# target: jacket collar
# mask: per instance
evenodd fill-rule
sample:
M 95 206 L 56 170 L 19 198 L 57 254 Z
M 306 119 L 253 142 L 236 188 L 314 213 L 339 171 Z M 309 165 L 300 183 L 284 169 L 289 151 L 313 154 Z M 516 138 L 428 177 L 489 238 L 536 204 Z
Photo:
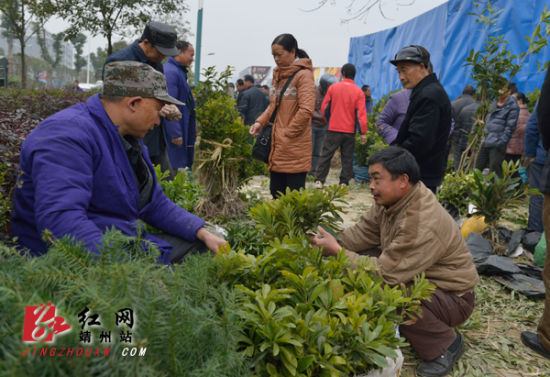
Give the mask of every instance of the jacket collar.
M 301 58 L 303 59 L 298 59 L 293 62 L 290 66 L 284 67 L 276 67 L 273 72 L 273 79 L 276 81 L 288 78 L 297 71 L 301 69 L 307 69 L 312 70 L 312 65 L 311 60 L 306 58 Z
M 434 83 L 438 83 L 438 80 L 435 74 L 436 73 L 431 73 L 420 81 L 412 90 L 411 97 L 412 97 L 417 93 L 419 92 L 428 85 Z
M 171 64 L 177 67 L 182 70 L 186 78 L 187 78 L 188 69 L 185 65 L 180 63 L 176 61 L 174 57 L 169 57 L 167 63 Z
M 137 40 L 132 43 L 131 47 L 133 51 L 135 56 L 138 57 L 140 62 L 149 64 L 151 62 L 149 62 L 147 57 L 140 46 L 139 45 L 139 41 Z
M 112 121 L 106 112 L 104 107 L 99 97 L 99 94 L 95 94 L 87 100 L 86 104 L 88 108 L 90 115 L 96 119 L 97 124 L 105 130 L 110 137 L 113 156 L 119 163 L 119 165 L 126 181 L 134 190 L 133 200 L 139 203 L 139 193 L 137 183 L 133 174 L 134 174 L 124 147 L 122 140 L 118 131 L 118 127 Z M 143 147 L 143 140 L 137 139 L 142 149 Z
M 411 190 L 407 194 L 394 204 L 388 208 L 384 208 L 383 211 L 386 215 L 390 216 L 397 213 L 401 212 L 413 199 L 419 195 L 424 185 L 420 180 L 419 182 L 412 186 Z

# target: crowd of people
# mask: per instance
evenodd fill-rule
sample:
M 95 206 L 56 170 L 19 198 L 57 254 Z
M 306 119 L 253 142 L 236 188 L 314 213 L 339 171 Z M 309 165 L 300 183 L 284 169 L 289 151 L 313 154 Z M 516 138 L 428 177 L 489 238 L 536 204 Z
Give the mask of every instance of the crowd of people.
M 186 78 L 195 54 L 191 43 L 178 39 L 174 28 L 158 22 L 149 22 L 139 40 L 108 57 L 103 70 L 104 91 L 89 98 L 87 102 L 70 107 L 44 120 L 23 143 L 20 162 L 21 178 L 15 193 L 12 229 L 21 247 L 38 256 L 47 252 L 48 246 L 40 235 L 47 229 L 58 239 L 69 234 L 95 254 L 100 252 L 103 232 L 113 226 L 128 236 L 138 236 L 140 219 L 162 231 L 158 234 L 143 235 L 161 250 L 161 263 L 180 263 L 189 252 L 216 251 L 227 242 L 204 228 L 204 220 L 177 206 L 166 197 L 156 179 L 153 163 L 171 172 L 192 166 L 196 133 L 195 102 Z M 479 278 L 458 226 L 433 195 L 443 179 L 450 146 L 457 164 L 474 121 L 476 109 L 475 89 L 468 85 L 460 97 L 451 102 L 433 70 L 429 52 L 423 46 L 413 45 L 400 48 L 392 61 L 404 89 L 390 97 L 375 126 L 390 147 L 373 154 L 369 160 L 370 188 L 375 203 L 358 222 L 334 237 L 320 228 L 317 236 L 311 237 L 312 244 L 322 248 L 325 256 L 333 256 L 343 249 L 354 266 L 359 257 L 371 258 L 387 285 L 411 284 L 421 272 L 437 287 L 431 299 L 422 303 L 422 317 L 403 324 L 398 328 L 422 360 L 416 372 L 422 376 L 445 376 L 464 352 L 464 339 L 454 328 L 469 318 L 475 306 L 474 288 Z M 354 80 L 356 68 L 348 63 L 341 66 L 342 80 L 324 74 L 316 87 L 311 59 L 291 34 L 280 34 L 270 43 L 275 65 L 271 89 L 257 87 L 249 74 L 237 82 L 237 108 L 251 135 L 257 136 L 266 125 L 272 124 L 271 149 L 267 165 L 270 175 L 270 192 L 274 199 L 288 188 L 295 191 L 305 187 L 307 174 L 313 175 L 319 188 L 325 182 L 335 150 L 340 149 L 342 164 L 339 184 L 346 185 L 353 176 L 352 167 L 356 132 L 366 143 L 367 119 L 374 105 L 369 86 L 358 87 Z M 529 116 L 526 97 L 511 85 L 502 88 L 485 123 L 487 136 L 475 166 L 500 172 L 498 163 L 505 159 L 516 160 L 524 153 L 531 161 L 531 184 L 545 193 L 544 202 L 531 198 L 530 206 L 541 215 L 529 220 L 530 227 L 550 232 L 550 165 L 545 158 L 550 144 L 549 106 L 550 84 L 548 74 L 537 110 Z M 550 297 L 537 333 L 523 332 L 521 339 L 529 347 L 550 359 Z M 544 274 L 546 289 L 550 291 L 550 258 L 546 259 Z

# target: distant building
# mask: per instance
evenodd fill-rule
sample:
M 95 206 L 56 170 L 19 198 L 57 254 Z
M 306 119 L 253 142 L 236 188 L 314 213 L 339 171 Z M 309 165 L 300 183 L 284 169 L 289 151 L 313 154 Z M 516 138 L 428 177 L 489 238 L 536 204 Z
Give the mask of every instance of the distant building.
M 62 43 L 62 55 L 60 64 L 70 69 L 74 69 L 74 46 L 70 43 Z M 42 59 L 41 50 L 38 44 L 36 36 L 34 34 L 27 42 L 25 48 L 25 55 L 41 59 Z M 55 55 L 53 45 L 54 41 L 51 33 L 46 32 L 46 45 L 49 52 L 53 58 Z M 8 42 L 7 37 L 2 36 L 6 29 L 0 28 L 0 48 L 4 50 L 7 57 L 8 51 Z M 13 39 L 13 54 L 20 54 L 20 45 L 18 39 Z

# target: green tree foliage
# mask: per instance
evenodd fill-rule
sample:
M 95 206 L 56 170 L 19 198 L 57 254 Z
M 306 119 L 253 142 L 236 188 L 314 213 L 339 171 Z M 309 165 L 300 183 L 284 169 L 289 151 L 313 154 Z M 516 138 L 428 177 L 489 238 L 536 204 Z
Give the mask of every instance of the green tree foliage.
M 48 63 L 50 67 L 47 71 L 48 72 L 47 76 L 48 84 L 53 76 L 53 70 L 58 67 L 62 57 L 63 51 L 62 46 L 62 42 L 64 38 L 63 32 L 52 35 L 53 41 L 53 48 L 54 56 L 52 57 L 49 51 L 46 40 L 46 31 L 43 26 L 38 21 L 35 25 L 35 33 L 38 45 L 39 45 L 42 59 Z
M 66 239 L 55 241 L 47 254 L 38 258 L 30 258 L 0 244 L 0 337 L 2 345 L 2 359 L 0 375 L 5 376 L 212 376 L 249 376 L 248 363 L 237 351 L 237 341 L 243 327 L 240 318 L 239 294 L 213 274 L 215 262 L 210 255 L 190 256 L 184 264 L 164 268 L 156 262 L 157 250 L 149 244 L 149 250 L 142 249 L 143 239 L 129 238 L 110 230 L 104 237 L 101 255 L 96 255 Z M 57 335 L 54 344 L 24 344 L 21 339 L 26 305 L 37 305 L 49 302 L 55 304 L 59 314 L 73 327 L 69 333 Z M 43 347 L 85 347 L 111 348 L 110 355 L 106 357 L 56 357 L 22 356 L 26 348 Z M 86 327 L 92 333 L 92 344 L 82 343 L 79 338 L 80 326 L 78 315 L 87 306 L 91 313 L 99 314 L 100 327 Z M 115 313 L 122 308 L 131 308 L 134 312 L 134 324 L 132 328 L 116 327 Z M 142 357 L 121 357 L 123 347 L 146 347 L 146 354 Z M 132 332 L 132 344 L 121 343 L 119 335 L 121 329 Z M 100 331 L 112 331 L 111 343 L 99 343 Z
M 255 376 L 350 376 L 387 366 L 386 357 L 395 358 L 395 348 L 405 344 L 402 338 L 397 338 L 395 330 L 397 325 L 420 314 L 420 301 L 427 298 L 434 288 L 420 275 L 412 285 L 389 287 L 375 272 L 373 264 L 367 258 L 355 269 L 351 269 L 343 251 L 336 257 L 323 258 L 321 249 L 313 247 L 305 234 L 321 224 L 334 226 L 339 217 L 335 212 L 341 207 L 339 203 L 348 189 L 335 186 L 323 190 L 289 191 L 278 199 L 261 204 L 252 209 L 250 214 L 256 224 L 257 236 L 249 235 L 253 243 L 259 238 L 270 243 L 268 247 L 256 244 L 262 248 L 250 253 L 226 249 L 215 257 L 219 261 L 218 276 L 239 288 L 245 295 L 240 314 L 245 326 L 243 335 L 239 339 L 240 350 L 251 359 Z
M 31 25 L 32 22 L 35 18 L 33 14 L 34 9 L 33 6 L 34 2 L 27 0 L 0 0 L 0 13 L 2 13 L 4 17 L 3 21 L 11 35 L 19 41 L 21 52 L 20 56 L 21 62 L 21 88 L 26 88 L 27 83 L 26 72 L 27 72 L 25 50 L 28 39 L 32 36 L 33 32 Z
M 477 51 L 471 50 L 464 65 L 472 67 L 471 76 L 477 84 L 477 98 L 480 104 L 476 116 L 469 144 L 462 157 L 459 169 L 469 170 L 475 161 L 485 135 L 484 124 L 491 107 L 491 101 L 499 96 L 498 91 L 506 86 L 510 82 L 520 69 L 523 63 L 528 56 L 536 54 L 547 45 L 547 40 L 550 35 L 550 12 L 545 8 L 540 17 L 539 22 L 531 36 L 525 36 L 529 43 L 528 50 L 518 55 L 514 55 L 507 48 L 508 44 L 503 35 L 498 35 L 499 29 L 495 27 L 502 10 L 498 10 L 489 0 L 484 8 L 478 12 L 476 22 L 483 26 L 486 37 L 483 50 Z M 476 7 L 480 7 L 480 3 L 476 3 Z
M 387 147 L 387 143 L 383 140 L 376 127 L 376 123 L 379 115 L 382 111 L 391 95 L 397 91 L 393 91 L 382 97 L 373 107 L 371 113 L 368 114 L 368 120 L 367 141 L 364 145 L 360 143 L 360 136 L 356 135 L 355 151 L 356 157 L 356 164 L 359 166 L 368 166 L 368 160 L 372 154 Z
M 53 46 L 54 57 L 51 56 L 47 45 L 46 38 L 46 31 L 43 26 L 38 23 L 35 23 L 35 32 L 38 44 L 40 48 L 41 54 L 42 59 L 44 60 L 54 68 L 60 63 L 63 51 L 62 46 L 62 42 L 64 37 L 63 33 L 52 34 L 53 43 L 52 48 Z
M 50 9 L 54 11 L 61 17 L 67 20 L 71 25 L 67 31 L 70 38 L 78 33 L 85 30 L 94 35 L 101 35 L 107 39 L 107 55 L 113 54 L 113 39 L 114 35 L 122 35 L 126 32 L 139 30 L 141 32 L 148 21 L 154 20 L 162 20 L 165 15 L 170 15 L 174 20 L 178 18 L 181 25 L 184 14 L 188 9 L 185 2 L 173 0 L 114 0 L 110 1 L 96 0 L 91 1 L 77 0 L 56 0 L 54 4 L 50 0 Z
M 75 62 L 74 62 L 76 74 L 77 78 L 80 72 L 87 62 L 83 55 L 83 48 L 86 41 L 86 37 L 83 33 L 78 33 L 70 40 L 73 45 L 75 49 Z
M 465 174 L 463 171 L 459 170 L 457 172 L 451 172 L 446 174 L 442 183 L 438 190 L 437 195 L 438 200 L 453 216 L 465 216 L 468 212 L 469 198 L 469 194 L 472 188 L 473 182 L 473 173 Z
M 229 68 L 219 74 L 215 71 L 213 66 L 204 70 L 204 80 L 200 82 L 194 92 L 196 103 L 196 114 L 199 139 L 195 151 L 194 174 L 200 184 L 205 188 L 207 199 L 199 207 L 199 211 L 206 216 L 221 216 L 230 217 L 241 212 L 244 206 L 238 195 L 238 190 L 244 182 L 256 173 L 263 172 L 264 167 L 251 157 L 252 143 L 253 139 L 248 131 L 248 127 L 243 125 L 238 112 L 235 108 L 235 101 L 225 91 L 231 72 Z
M 90 53 L 90 61 L 95 73 L 95 80 L 102 80 L 102 75 L 103 67 L 108 56 L 107 50 L 100 47 L 98 47 L 95 53 Z M 113 53 L 127 46 L 127 42 L 123 41 L 118 41 L 113 44 L 112 50 L 113 48 Z
M 519 162 L 502 161 L 502 178 L 492 172 L 485 178 L 479 169 L 474 169 L 473 176 L 473 183 L 471 186 L 470 199 L 476 208 L 476 213 L 485 217 L 485 222 L 489 225 L 496 227 L 497 222 L 502 216 L 504 209 L 511 209 L 516 208 L 523 203 L 523 197 L 528 195 L 527 186 L 522 183 L 520 177 L 516 174 L 519 169 Z

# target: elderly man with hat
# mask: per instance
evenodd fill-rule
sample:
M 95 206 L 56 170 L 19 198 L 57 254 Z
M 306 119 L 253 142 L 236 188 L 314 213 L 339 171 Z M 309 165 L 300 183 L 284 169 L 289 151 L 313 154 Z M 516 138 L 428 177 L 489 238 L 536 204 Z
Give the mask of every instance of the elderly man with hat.
M 451 104 L 447 94 L 434 73 L 430 73 L 430 54 L 423 46 L 411 45 L 401 49 L 390 62 L 396 66 L 402 86 L 406 89 L 412 89 L 409 105 L 404 119 L 396 138 L 392 144 L 400 146 L 410 151 L 416 159 L 420 167 L 421 179 L 426 186 L 434 192 L 441 183 L 443 179 L 447 157 L 447 151 L 446 147 L 451 127 Z
M 12 232 L 18 239 L 19 245 L 29 250 L 34 255 L 46 254 L 48 245 L 40 237 L 47 229 L 57 238 L 70 236 L 94 253 L 99 253 L 102 245 L 102 233 L 113 227 L 130 236 L 136 236 L 139 231 L 138 218 L 165 233 L 153 235 L 146 233 L 144 237 L 157 245 L 160 251 L 159 261 L 165 263 L 177 263 L 190 251 L 216 250 L 226 242 L 206 230 L 202 219 L 189 213 L 172 202 L 165 196 L 157 181 L 147 150 L 143 148 L 142 138 L 160 123 L 161 108 L 166 104 L 182 104 L 168 94 L 164 75 L 143 63 L 126 61 L 110 63 L 105 68 L 103 94 L 90 97 L 87 101 L 61 111 L 45 119 L 28 137 L 22 145 L 20 161 L 20 183 L 15 192 Z
M 135 41 L 128 46 L 110 55 L 106 60 L 104 68 L 108 63 L 118 61 L 133 61 L 145 63 L 149 65 L 159 72 L 164 73 L 162 61 L 167 57 L 177 56 L 180 52 L 176 47 L 177 35 L 176 30 L 172 27 L 163 23 L 151 21 L 147 24 L 140 39 Z M 160 127 L 156 128 L 147 134 L 144 139 L 144 143 L 148 148 L 150 158 L 155 165 L 160 164 L 162 169 L 170 171 L 172 170 L 166 147 L 167 143 L 167 136 L 164 121 L 162 121 Z M 181 114 L 177 107 L 172 105 L 166 105 L 162 114 L 167 120 L 176 121 L 181 118 Z

